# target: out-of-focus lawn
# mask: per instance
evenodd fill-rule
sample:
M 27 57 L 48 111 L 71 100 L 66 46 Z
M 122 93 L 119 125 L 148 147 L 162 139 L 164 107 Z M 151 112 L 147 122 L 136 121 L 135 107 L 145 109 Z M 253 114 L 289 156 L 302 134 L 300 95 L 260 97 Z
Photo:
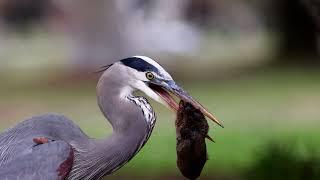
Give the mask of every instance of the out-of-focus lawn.
M 215 137 L 216 143 L 207 142 L 209 159 L 204 169 L 204 175 L 210 176 L 216 172 L 226 172 L 239 170 L 251 166 L 264 144 L 274 140 L 290 141 L 295 139 L 298 143 L 305 143 L 320 147 L 320 125 L 320 72 L 291 70 L 284 71 L 268 70 L 223 81 L 189 82 L 185 81 L 180 83 L 191 95 L 197 99 L 219 118 L 225 125 L 224 129 L 218 127 L 211 123 L 210 135 Z M 34 77 L 33 83 L 36 87 L 25 82 L 20 84 L 13 71 L 12 75 L 1 76 L 0 97 L 0 121 L 2 130 L 16 123 L 33 115 L 49 112 L 61 113 L 71 118 L 80 125 L 83 130 L 93 137 L 102 137 L 112 132 L 109 125 L 105 121 L 96 104 L 95 91 L 95 85 L 85 85 L 71 84 L 61 87 L 55 84 L 48 84 L 42 79 L 41 83 L 34 83 L 41 78 Z M 175 133 L 174 122 L 175 116 L 172 112 L 153 102 L 153 106 L 158 116 L 157 124 L 149 141 L 136 157 L 115 174 L 143 174 L 147 175 L 172 174 L 178 173 L 175 163 Z

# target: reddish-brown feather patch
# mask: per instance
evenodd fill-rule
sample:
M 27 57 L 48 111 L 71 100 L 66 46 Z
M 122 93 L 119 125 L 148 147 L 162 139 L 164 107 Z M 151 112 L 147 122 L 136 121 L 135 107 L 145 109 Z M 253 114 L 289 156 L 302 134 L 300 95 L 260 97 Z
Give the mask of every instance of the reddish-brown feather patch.
M 39 138 L 34 138 L 33 141 L 34 143 L 39 144 L 44 144 L 49 142 L 49 139 L 45 137 L 37 137 Z
M 74 158 L 74 154 L 73 149 L 74 148 L 70 147 L 70 150 L 68 158 L 62 163 L 60 165 L 58 169 L 57 168 L 58 176 L 61 176 L 62 179 L 66 178 L 71 170 Z

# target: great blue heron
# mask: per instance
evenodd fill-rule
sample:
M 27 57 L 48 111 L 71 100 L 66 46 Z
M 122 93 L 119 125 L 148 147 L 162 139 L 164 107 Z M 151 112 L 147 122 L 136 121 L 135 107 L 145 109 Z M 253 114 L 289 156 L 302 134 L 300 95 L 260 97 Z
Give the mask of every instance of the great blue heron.
M 148 139 L 155 124 L 156 118 L 154 111 L 148 102 L 144 97 L 139 97 L 132 94 L 135 90 L 140 90 L 153 99 L 163 104 L 176 110 L 179 106 L 170 95 L 168 91 L 174 94 L 185 101 L 189 102 L 202 111 L 208 117 L 220 125 L 222 124 L 214 118 L 209 112 L 177 85 L 170 75 L 156 62 L 150 58 L 143 56 L 135 56 L 118 61 L 111 65 L 104 67 L 102 75 L 97 84 L 97 94 L 98 104 L 102 112 L 111 124 L 113 128 L 113 133 L 109 137 L 102 139 L 94 139 L 90 138 L 75 124 L 70 120 L 64 116 L 55 114 L 49 114 L 33 117 L 24 121 L 0 134 L 0 175 L 1 179 L 45 179 L 49 180 L 54 179 L 99 179 L 117 170 L 125 164 L 141 149 Z

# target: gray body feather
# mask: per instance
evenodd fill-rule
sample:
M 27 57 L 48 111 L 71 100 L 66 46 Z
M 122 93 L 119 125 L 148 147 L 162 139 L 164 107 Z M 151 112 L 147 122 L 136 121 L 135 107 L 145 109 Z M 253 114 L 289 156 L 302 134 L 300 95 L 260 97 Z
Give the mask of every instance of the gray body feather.
M 71 154 L 73 157 L 73 150 L 71 144 L 79 141 L 83 143 L 88 141 L 88 137 L 81 131 L 81 129 L 70 120 L 63 116 L 52 114 L 47 114 L 49 115 L 38 116 L 24 121 L 0 134 L 0 175 L 1 179 L 6 179 L 10 180 L 17 179 L 43 179 L 47 180 L 56 179 L 64 179 L 63 173 L 59 172 L 60 165 L 61 165 L 70 158 Z M 38 144 L 33 141 L 33 138 L 44 137 L 49 139 L 50 141 L 44 144 Z M 69 167 L 63 167 L 66 171 Z

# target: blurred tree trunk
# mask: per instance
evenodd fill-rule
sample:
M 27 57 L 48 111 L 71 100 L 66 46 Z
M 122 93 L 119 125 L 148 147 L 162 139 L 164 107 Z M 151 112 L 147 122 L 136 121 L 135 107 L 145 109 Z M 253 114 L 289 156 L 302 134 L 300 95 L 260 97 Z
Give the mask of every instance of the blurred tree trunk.
M 318 55 L 320 55 L 320 1 L 318 0 L 303 0 L 303 3 L 307 10 L 310 16 L 311 16 L 316 27 L 317 40 L 318 50 Z
M 309 64 L 320 63 L 318 56 L 319 56 L 319 50 L 318 33 L 317 22 L 319 22 L 319 16 L 315 16 L 314 13 L 319 13 L 319 8 L 319 4 L 318 0 L 272 0 L 273 7 L 274 17 L 270 20 L 274 20 L 277 22 L 274 25 L 278 31 L 281 35 L 280 42 L 280 47 L 278 57 L 275 63 L 286 64 Z M 318 7 L 314 6 L 318 3 Z M 318 9 L 314 9 L 312 8 L 318 8 Z

